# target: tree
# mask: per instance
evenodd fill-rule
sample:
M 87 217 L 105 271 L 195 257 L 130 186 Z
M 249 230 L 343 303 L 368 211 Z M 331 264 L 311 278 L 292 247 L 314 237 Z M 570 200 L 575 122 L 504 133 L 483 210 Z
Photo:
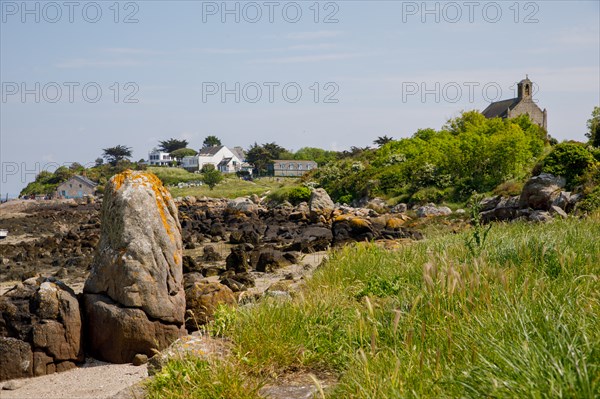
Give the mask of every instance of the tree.
M 262 146 L 255 143 L 250 147 L 246 154 L 246 160 L 254 166 L 259 175 L 261 174 L 265 174 L 267 170 L 267 166 L 275 159 L 280 159 L 281 155 L 289 151 L 273 142 L 264 144 Z
M 215 170 L 215 166 L 213 164 L 207 163 L 203 165 L 201 169 L 201 173 L 203 173 L 203 174 L 210 171 Z
M 377 138 L 377 139 L 373 141 L 373 144 L 378 145 L 376 146 L 381 147 L 386 144 L 394 140 L 393 139 L 393 138 L 386 135 L 382 136 L 381 138 L 381 136 Z
M 213 135 L 210 135 L 206 137 L 203 142 L 203 147 L 210 147 L 221 146 L 222 144 L 219 138 Z
M 223 180 L 223 176 L 220 172 L 213 168 L 203 173 L 203 179 L 204 183 L 208 185 L 210 189 L 211 190 L 219 183 Z
M 100 157 L 95 160 L 95 165 L 96 167 L 101 166 L 104 162 L 103 158 Z
M 59 166 L 54 173 L 53 177 L 50 181 L 53 183 L 61 183 L 67 180 L 73 176 L 74 174 L 75 176 L 75 171 L 65 166 Z
M 334 151 L 328 151 L 320 148 L 308 147 L 303 147 L 298 150 L 294 155 L 293 159 L 298 160 L 311 160 L 317 162 L 318 165 L 321 166 L 338 159 L 338 153 Z
M 172 138 L 164 141 L 159 141 L 159 145 L 158 149 L 164 152 L 171 153 L 179 149 L 186 148 L 188 144 L 189 144 L 187 140 L 180 140 Z
M 185 157 L 188 156 L 193 156 L 197 154 L 197 151 L 187 148 L 180 148 L 170 153 L 171 156 L 179 161 Z
M 73 162 L 69 167 L 70 170 L 80 173 L 84 171 L 85 169 L 85 167 L 79 163 L 77 162 Z
M 117 145 L 119 146 L 111 147 L 103 149 L 103 158 L 110 162 L 114 167 L 119 161 L 127 159 L 132 156 L 132 152 L 131 148 L 123 145 Z
M 588 137 L 590 145 L 596 147 L 600 147 L 600 107 L 596 106 L 592 113 L 592 117 L 587 121 L 588 133 L 586 133 L 586 137 Z
M 281 158 L 283 153 L 290 153 L 286 149 L 278 145 L 274 142 L 270 143 L 263 144 L 264 149 L 269 153 L 273 160 L 274 159 L 279 159 Z

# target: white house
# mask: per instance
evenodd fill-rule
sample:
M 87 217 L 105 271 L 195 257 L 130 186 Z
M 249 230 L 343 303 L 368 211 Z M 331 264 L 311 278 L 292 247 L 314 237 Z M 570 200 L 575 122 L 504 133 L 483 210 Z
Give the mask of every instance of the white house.
M 202 170 L 203 166 L 208 164 L 212 165 L 218 170 L 223 173 L 234 173 L 242 169 L 243 159 L 244 156 L 241 148 L 237 147 L 232 150 L 224 146 L 213 146 L 201 148 L 196 156 L 187 156 L 182 159 L 182 167 L 189 171 L 194 172 Z
M 172 164 L 175 159 L 171 157 L 169 153 L 159 151 L 159 150 L 155 148 L 150 152 L 149 152 L 147 164 L 151 166 L 168 166 Z

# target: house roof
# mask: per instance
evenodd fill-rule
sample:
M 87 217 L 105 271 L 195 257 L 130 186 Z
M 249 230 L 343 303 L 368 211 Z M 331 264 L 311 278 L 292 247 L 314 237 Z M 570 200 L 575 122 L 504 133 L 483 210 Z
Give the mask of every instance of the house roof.
M 245 154 L 242 148 L 238 147 L 234 147 L 231 151 L 240 161 L 244 161 L 245 157 Z
M 96 183 L 84 176 L 78 175 L 74 175 L 76 176 L 73 176 L 65 182 L 65 183 L 71 180 L 76 180 L 81 182 L 87 185 L 92 187 L 96 187 L 98 184 Z
M 491 103 L 482 113 L 486 118 L 503 117 L 507 117 L 507 110 L 510 109 L 512 110 L 519 102 L 521 100 L 518 98 L 514 98 L 512 99 L 504 100 Z
M 233 159 L 230 157 L 228 158 L 224 158 L 220 161 L 218 165 L 221 166 L 225 166 Z
M 314 161 L 310 160 L 273 160 L 272 163 L 293 163 L 312 164 L 316 165 L 318 164 Z
M 201 148 L 198 154 L 198 156 L 213 156 L 219 152 L 224 146 L 212 146 L 208 147 L 205 147 Z

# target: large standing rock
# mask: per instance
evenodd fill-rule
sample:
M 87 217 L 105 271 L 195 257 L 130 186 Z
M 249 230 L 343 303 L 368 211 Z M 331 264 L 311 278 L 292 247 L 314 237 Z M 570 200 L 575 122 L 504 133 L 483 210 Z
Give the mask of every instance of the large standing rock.
M 185 312 L 185 293 L 183 287 L 181 227 L 179 223 L 177 209 L 170 194 L 154 174 L 128 170 L 112 178 L 106 186 L 102 211 L 101 238 L 89 277 L 84 286 L 84 303 L 90 351 L 99 358 L 116 363 L 131 362 L 136 353 L 152 356 L 154 351 L 163 349 L 185 332 L 184 324 Z
M 16 286 L 0 298 L 0 380 L 43 375 L 65 370 L 75 367 L 75 363 L 83 361 L 82 326 L 79 304 L 73 291 L 61 282 L 53 279 L 32 278 Z
M 312 191 L 309 203 L 310 216 L 313 221 L 318 221 L 322 218 L 326 220 L 330 219 L 332 213 L 335 207 L 333 202 L 328 194 L 325 190 L 321 188 L 317 188 Z
M 561 194 L 561 189 L 566 185 L 566 180 L 561 177 L 556 177 L 550 174 L 542 173 L 541 175 L 535 176 L 528 180 L 523 189 L 519 203 L 520 208 L 530 208 L 536 210 L 549 210 L 553 203 Z

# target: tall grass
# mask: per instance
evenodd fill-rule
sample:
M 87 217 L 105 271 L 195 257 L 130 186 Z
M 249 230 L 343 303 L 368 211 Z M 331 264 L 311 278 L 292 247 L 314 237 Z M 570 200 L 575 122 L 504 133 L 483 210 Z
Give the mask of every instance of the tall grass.
M 484 247 L 476 257 L 464 246 L 467 233 L 442 235 L 389 252 L 373 244 L 360 244 L 346 247 L 332 254 L 330 260 L 307 283 L 304 290 L 290 301 L 266 300 L 253 306 L 240 308 L 225 333 L 233 342 L 236 371 L 253 383 L 295 370 L 328 370 L 339 374 L 339 383 L 325 394 L 333 398 L 394 398 L 399 397 L 592 398 L 600 396 L 600 222 L 598 216 L 584 220 L 571 219 L 540 225 L 520 223 L 494 225 Z M 214 373 L 232 360 L 210 365 Z M 198 373 L 190 379 L 201 383 L 207 376 Z

